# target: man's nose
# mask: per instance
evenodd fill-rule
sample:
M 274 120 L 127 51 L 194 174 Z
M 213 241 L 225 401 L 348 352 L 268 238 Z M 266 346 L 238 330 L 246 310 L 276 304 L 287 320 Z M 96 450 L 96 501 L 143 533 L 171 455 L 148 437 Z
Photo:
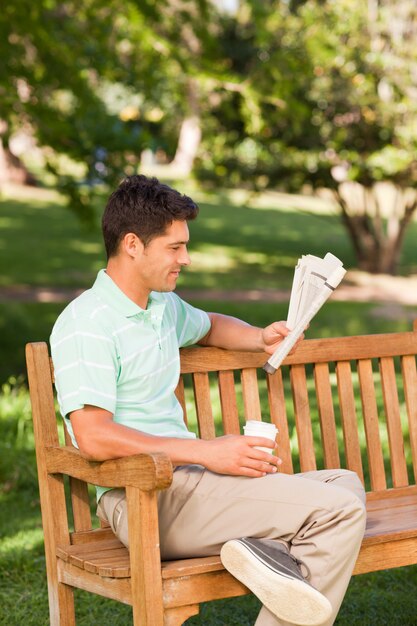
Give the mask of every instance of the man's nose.
M 180 264 L 185 266 L 191 264 L 191 259 L 187 249 L 183 250 L 179 260 Z

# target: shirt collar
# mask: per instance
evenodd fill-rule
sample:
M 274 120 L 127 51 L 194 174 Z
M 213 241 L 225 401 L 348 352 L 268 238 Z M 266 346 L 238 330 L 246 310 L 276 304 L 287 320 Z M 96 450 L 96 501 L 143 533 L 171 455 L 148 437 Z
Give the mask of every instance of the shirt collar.
M 152 317 L 160 322 L 166 305 L 165 298 L 160 294 L 156 292 L 152 292 L 149 296 L 147 310 L 143 309 L 130 299 L 116 284 L 105 271 L 105 269 L 101 269 L 98 274 L 92 289 L 97 292 L 103 301 L 120 314 L 126 317 L 146 318 Z

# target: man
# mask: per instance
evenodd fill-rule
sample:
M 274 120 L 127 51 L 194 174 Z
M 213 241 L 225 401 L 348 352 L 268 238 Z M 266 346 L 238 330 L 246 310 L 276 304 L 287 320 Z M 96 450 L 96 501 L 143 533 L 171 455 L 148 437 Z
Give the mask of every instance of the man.
M 102 226 L 108 261 L 106 269 L 100 271 L 93 287 L 72 302 L 59 317 L 50 336 L 60 408 L 75 444 L 88 459 L 101 460 L 154 451 L 164 451 L 176 467 L 171 487 L 159 495 L 161 553 L 164 559 L 220 554 L 225 567 L 259 597 L 263 605 L 256 626 L 284 624 L 332 624 L 342 602 L 363 536 L 365 520 L 364 491 L 356 474 L 343 470 L 312 472 L 291 476 L 278 472 L 279 458 L 255 447 L 275 448 L 275 443 L 261 437 L 227 436 L 208 441 L 199 440 L 186 429 L 174 392 L 179 376 L 179 347 L 193 344 L 271 353 L 289 332 L 282 321 L 260 329 L 232 317 L 196 310 L 173 293 L 181 270 L 191 262 L 186 248 L 189 240 L 188 221 L 195 218 L 199 209 L 192 200 L 158 181 L 138 175 L 125 179 L 110 197 L 103 215 Z M 98 515 L 107 520 L 120 540 L 128 546 L 126 497 L 123 489 L 98 489 Z

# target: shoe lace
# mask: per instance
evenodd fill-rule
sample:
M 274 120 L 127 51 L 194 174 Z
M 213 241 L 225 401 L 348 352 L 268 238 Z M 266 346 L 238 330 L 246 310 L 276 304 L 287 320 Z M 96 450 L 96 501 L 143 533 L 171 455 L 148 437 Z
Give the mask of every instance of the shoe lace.
M 302 575 L 305 579 L 309 579 L 311 576 L 311 572 L 308 566 L 302 560 L 298 559 L 293 555 L 289 552 L 289 556 L 298 567 Z

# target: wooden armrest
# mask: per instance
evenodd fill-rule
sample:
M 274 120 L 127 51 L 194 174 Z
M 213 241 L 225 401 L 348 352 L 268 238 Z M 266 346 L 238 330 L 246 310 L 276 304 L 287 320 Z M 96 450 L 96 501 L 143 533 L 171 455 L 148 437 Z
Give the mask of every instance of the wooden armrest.
M 89 461 L 74 447 L 46 447 L 46 466 L 49 474 L 61 473 L 95 485 L 107 487 L 137 487 L 144 491 L 167 488 L 172 482 L 173 467 L 169 458 L 165 453 L 159 452 L 133 455 L 101 462 Z

